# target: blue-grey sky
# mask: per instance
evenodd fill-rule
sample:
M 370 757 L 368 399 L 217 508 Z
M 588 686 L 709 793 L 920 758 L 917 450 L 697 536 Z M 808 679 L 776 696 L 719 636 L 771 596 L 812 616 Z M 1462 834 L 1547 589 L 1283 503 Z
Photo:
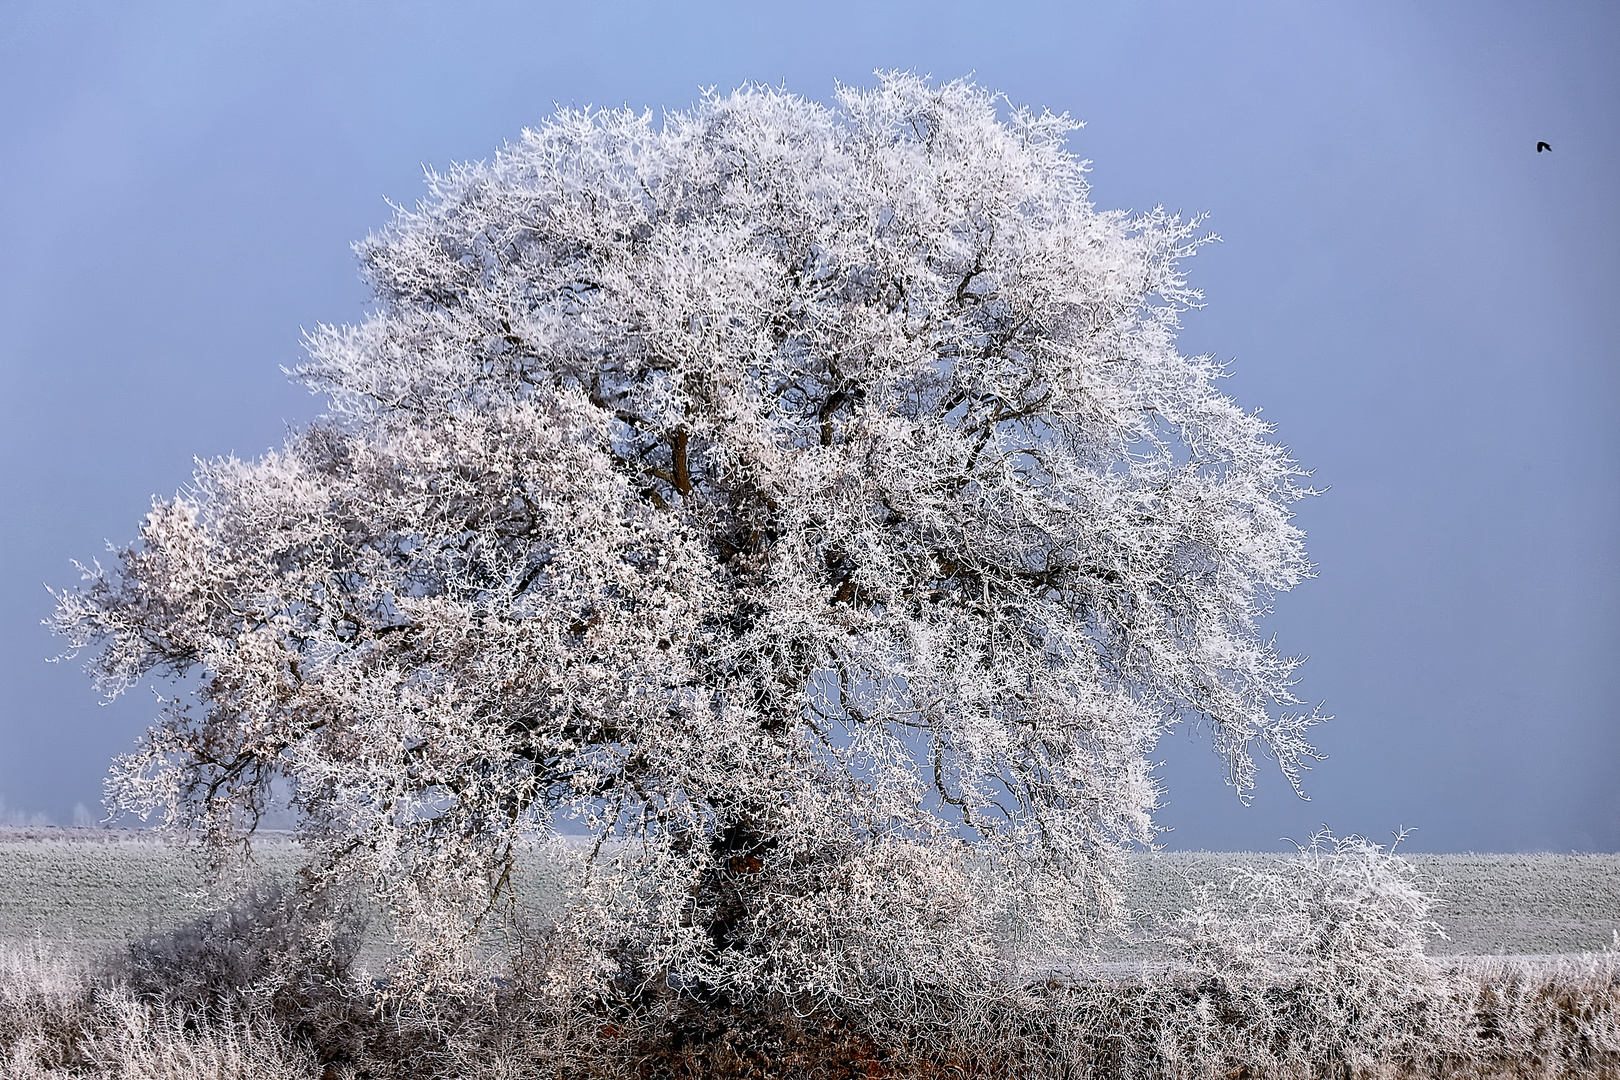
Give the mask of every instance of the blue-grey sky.
M 1209 303 L 1186 318 L 1183 348 L 1231 360 L 1230 394 L 1263 412 L 1327 493 L 1299 510 L 1320 575 L 1284 597 L 1268 625 L 1285 649 L 1310 655 L 1298 692 L 1334 713 L 1303 803 L 1268 773 L 1251 806 L 1240 806 L 1196 731 L 1161 743 L 1168 847 L 1271 849 L 1322 824 L 1379 838 L 1408 825 L 1413 850 L 1620 850 L 1620 344 L 1620 5 L 1597 3 L 837 3 L 76 3 L 9 0 L 0 16 L 0 791 L 7 815 L 71 822 L 76 804 L 98 807 L 101 774 L 157 711 L 147 690 L 102 707 L 77 664 L 46 664 L 60 647 L 39 625 L 72 565 L 132 536 L 153 494 L 170 495 L 188 479 L 193 456 L 258 455 L 321 407 L 279 372 L 298 359 L 301 327 L 358 319 L 367 300 L 348 246 L 421 194 L 422 166 L 483 157 L 560 104 L 684 108 L 706 87 L 765 81 L 819 99 L 884 67 L 963 76 L 1087 122 L 1071 143 L 1092 165 L 1098 207 L 1203 211 L 1222 238 L 1187 266 Z

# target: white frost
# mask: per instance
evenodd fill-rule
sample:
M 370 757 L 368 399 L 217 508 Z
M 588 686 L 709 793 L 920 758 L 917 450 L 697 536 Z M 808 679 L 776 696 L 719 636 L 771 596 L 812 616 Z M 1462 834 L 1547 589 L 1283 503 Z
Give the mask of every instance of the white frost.
M 980 87 L 889 74 L 872 90 L 842 88 L 832 111 L 781 91 L 748 88 L 669 116 L 562 111 L 487 162 L 431 178 L 429 197 L 358 248 L 378 304 L 362 325 L 316 331 L 295 376 L 330 399 L 328 416 L 260 460 L 203 463 L 189 492 L 154 506 L 137 542 L 62 598 L 55 626 L 84 648 L 109 693 L 164 670 L 199 679 L 110 780 L 111 803 L 228 841 L 253 822 L 286 777 L 321 880 L 364 874 L 426 942 L 461 941 L 466 914 L 489 904 L 521 838 L 569 816 L 605 837 L 627 876 L 581 901 L 654 968 L 835 997 L 868 994 L 950 964 L 977 964 L 990 925 L 1088 926 L 1111 911 L 1116 851 L 1152 836 L 1154 740 L 1184 717 L 1205 719 L 1241 793 L 1253 787 L 1258 741 L 1296 784 L 1315 721 L 1290 692 L 1296 665 L 1256 629 L 1273 596 L 1310 572 L 1290 512 L 1302 475 L 1261 420 L 1215 390 L 1220 365 L 1175 351 L 1178 312 L 1198 300 L 1179 270 L 1198 225 L 1158 211 L 1135 217 L 1093 209 L 1066 117 L 1009 109 Z

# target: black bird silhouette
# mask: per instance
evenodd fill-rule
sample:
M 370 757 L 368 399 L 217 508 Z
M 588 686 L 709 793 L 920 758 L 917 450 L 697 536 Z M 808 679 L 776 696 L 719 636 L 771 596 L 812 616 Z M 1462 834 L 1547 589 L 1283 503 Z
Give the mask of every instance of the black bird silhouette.
M 1544 141 L 1538 141 L 1536 145 L 1536 152 L 1539 153 L 1543 151 L 1551 151 L 1552 149 L 1551 145 Z

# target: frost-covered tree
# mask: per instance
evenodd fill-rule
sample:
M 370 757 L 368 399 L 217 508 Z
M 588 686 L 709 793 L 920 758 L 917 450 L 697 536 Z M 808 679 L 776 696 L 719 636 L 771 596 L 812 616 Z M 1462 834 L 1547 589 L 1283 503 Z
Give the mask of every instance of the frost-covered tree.
M 564 816 L 586 823 L 633 872 L 597 908 L 637 924 L 655 960 L 788 988 L 833 980 L 831 956 L 876 970 L 883 941 L 957 956 L 940 905 L 975 902 L 967 852 L 1034 907 L 1107 910 L 1112 851 L 1152 835 L 1154 740 L 1181 719 L 1205 720 L 1240 792 L 1253 784 L 1257 743 L 1297 782 L 1312 722 L 1289 691 L 1296 665 L 1256 629 L 1273 596 L 1309 573 L 1291 510 L 1302 475 L 1262 422 L 1216 390 L 1220 364 L 1176 352 L 1177 315 L 1197 299 L 1177 265 L 1196 245 L 1196 221 L 1094 210 L 1066 117 L 1015 109 L 976 85 L 888 74 L 875 89 L 839 89 L 835 108 L 753 87 L 653 121 L 628 111 L 562 111 L 487 162 L 431 177 L 429 197 L 358 247 L 377 305 L 361 325 L 318 330 L 294 375 L 330 401 L 324 417 L 260 460 L 206 462 L 186 493 L 155 504 L 136 542 L 61 598 L 55 626 L 83 649 L 108 694 L 156 673 L 192 678 L 189 691 L 112 774 L 109 802 L 229 843 L 286 789 L 323 878 L 362 872 L 421 928 L 477 908 L 499 891 L 519 840 Z

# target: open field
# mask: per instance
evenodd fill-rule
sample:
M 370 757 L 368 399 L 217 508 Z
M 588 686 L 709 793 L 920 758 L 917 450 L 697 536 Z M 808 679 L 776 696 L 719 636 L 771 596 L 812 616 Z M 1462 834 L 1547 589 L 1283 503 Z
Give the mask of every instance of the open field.
M 56 954 L 86 958 L 121 947 L 133 934 L 176 925 L 206 906 L 201 869 L 185 851 L 124 830 L 14 830 L 0 832 L 0 945 L 46 944 Z M 1408 855 L 1424 888 L 1443 902 L 1437 914 L 1450 939 L 1430 942 L 1432 955 L 1563 954 L 1595 951 L 1611 946 L 1620 927 L 1620 855 L 1413 855 Z M 1190 852 L 1136 856 L 1124 899 L 1137 927 L 1118 951 L 1122 959 L 1151 958 L 1156 916 L 1170 916 L 1191 903 L 1201 883 L 1225 883 L 1230 866 L 1256 866 L 1278 856 L 1252 853 Z M 266 874 L 287 875 L 298 865 L 302 852 L 287 840 L 268 837 L 255 844 L 255 857 Z M 528 907 L 538 908 L 557 895 L 541 859 L 532 859 L 517 882 Z
M 133 934 L 175 926 L 207 907 L 203 870 L 187 851 L 121 830 L 61 830 L 0 831 L 0 943 L 25 946 L 38 941 L 56 955 L 86 959 L 123 945 Z M 299 864 L 303 852 L 289 843 L 273 840 L 255 845 L 255 855 L 268 873 L 288 873 Z
M 1200 887 L 1279 856 L 1244 853 L 1168 853 L 1135 857 L 1125 899 L 1137 927 L 1124 943 L 1103 952 L 1093 978 L 1034 982 L 966 1006 L 946 988 L 920 999 L 916 1016 L 857 1012 L 837 1020 L 770 1006 L 714 1005 L 665 987 L 640 1004 L 557 995 L 546 981 L 544 954 L 515 958 L 507 976 L 423 1000 L 387 998 L 387 983 L 362 978 L 323 982 L 314 969 L 285 970 L 264 982 L 267 969 L 218 966 L 224 950 L 171 982 L 141 983 L 136 968 L 105 969 L 92 961 L 149 930 L 178 925 L 207 906 L 201 870 L 184 851 L 131 832 L 13 829 L 0 835 L 0 1076 L 39 1080 L 97 1077 L 161 1080 L 281 1080 L 285 1077 L 530 1080 L 642 1080 L 651 1075 L 692 1078 L 828 1075 L 913 1080 L 938 1077 L 1083 1076 L 1098 1080 L 1240 1077 L 1539 1077 L 1620 1079 L 1620 952 L 1602 952 L 1620 923 L 1620 856 L 1489 855 L 1408 857 L 1426 888 L 1439 897 L 1451 940 L 1430 943 L 1435 962 L 1395 978 L 1362 972 L 1354 979 L 1231 978 L 1160 962 L 1153 927 L 1192 901 Z M 518 881 L 535 910 L 557 897 L 557 871 L 536 851 Z M 255 846 L 261 874 L 287 876 L 303 856 L 296 844 L 269 836 Z M 386 944 L 375 934 L 360 963 L 377 973 Z
M 1563 954 L 1595 951 L 1613 946 L 1615 932 L 1620 930 L 1620 855 L 1490 854 L 1406 854 L 1421 888 L 1440 901 L 1435 918 L 1446 930 L 1448 939 L 1430 941 L 1430 955 Z M 1229 867 L 1258 868 L 1281 855 L 1253 853 L 1169 852 L 1136 857 L 1124 902 L 1143 927 L 1151 925 L 1154 915 L 1173 914 L 1192 903 L 1199 886 L 1209 881 L 1221 886 L 1230 878 Z

